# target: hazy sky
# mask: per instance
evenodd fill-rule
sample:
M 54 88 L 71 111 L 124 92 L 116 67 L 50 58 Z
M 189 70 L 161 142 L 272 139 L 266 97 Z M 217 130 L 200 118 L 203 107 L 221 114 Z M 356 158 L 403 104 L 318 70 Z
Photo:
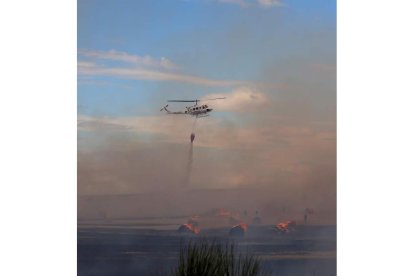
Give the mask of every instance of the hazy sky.
M 329 0 L 284 0 L 237 0 L 95 1 L 83 0 L 78 2 L 78 195 L 113 194 L 146 194 L 208 190 L 210 196 L 223 190 L 246 190 L 246 196 L 256 193 L 263 204 L 281 199 L 329 210 L 335 207 L 336 183 L 336 2 Z M 196 124 L 190 183 L 183 184 L 188 168 L 190 150 L 189 139 L 194 119 L 185 117 L 166 115 L 159 111 L 168 99 L 199 99 L 214 96 L 226 96 L 227 100 L 211 102 L 214 111 L 210 117 L 198 119 Z M 183 105 L 170 105 L 171 109 L 181 109 Z

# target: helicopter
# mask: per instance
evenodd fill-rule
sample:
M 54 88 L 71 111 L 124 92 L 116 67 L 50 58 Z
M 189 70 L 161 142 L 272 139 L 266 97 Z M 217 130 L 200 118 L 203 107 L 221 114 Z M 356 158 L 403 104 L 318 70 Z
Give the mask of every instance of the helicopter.
M 166 102 L 195 102 L 195 104 L 191 106 L 186 107 L 186 110 L 182 111 L 178 111 L 174 112 L 167 109 L 168 105 L 168 104 L 163 107 L 160 111 L 166 111 L 168 115 L 169 114 L 189 115 L 197 117 L 204 117 L 209 116 L 209 112 L 213 111 L 213 109 L 206 104 L 200 105 L 198 105 L 198 102 L 205 101 L 217 100 L 221 99 L 225 99 L 225 97 L 220 97 L 222 98 L 217 98 L 201 100 L 195 99 L 197 100 L 169 100 Z

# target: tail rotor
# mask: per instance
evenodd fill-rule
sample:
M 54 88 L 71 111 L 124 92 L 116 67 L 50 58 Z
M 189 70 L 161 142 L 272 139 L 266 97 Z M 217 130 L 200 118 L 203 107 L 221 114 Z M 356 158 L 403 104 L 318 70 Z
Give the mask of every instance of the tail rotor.
M 168 104 L 166 105 L 161 109 L 159 110 L 161 111 L 166 110 L 166 109 L 168 106 Z

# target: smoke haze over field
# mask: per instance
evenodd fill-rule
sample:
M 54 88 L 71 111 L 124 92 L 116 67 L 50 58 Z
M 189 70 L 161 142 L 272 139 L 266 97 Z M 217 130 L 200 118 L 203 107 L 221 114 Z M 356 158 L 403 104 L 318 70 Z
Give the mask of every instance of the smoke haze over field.
M 80 218 L 93 218 L 103 211 L 110 217 L 188 215 L 220 207 L 241 211 L 247 209 L 251 213 L 257 210 L 266 218 L 280 217 L 285 207 L 289 215 L 299 216 L 306 207 L 313 208 L 318 221 L 322 223 L 335 223 L 336 217 L 336 30 L 335 4 L 319 1 L 320 9 L 315 10 L 298 1 L 282 1 L 284 5 L 263 5 L 255 1 L 245 6 L 228 4 L 223 1 L 148 1 L 131 2 L 128 10 L 118 3 L 110 3 L 103 11 L 95 1 L 79 2 L 78 78 L 78 213 Z M 200 118 L 193 130 L 194 118 L 162 114 L 159 110 L 170 99 L 205 99 L 224 96 L 227 100 L 207 102 L 214 110 L 210 117 Z M 104 28 L 108 16 L 115 17 L 110 28 Z M 194 131 L 197 136 L 190 148 L 190 135 Z M 173 111 L 185 106 L 178 104 L 169 106 Z
M 80 131 L 79 138 L 78 169 L 79 195 L 145 193 L 158 195 L 156 202 L 150 201 L 148 206 L 142 210 L 154 209 L 151 204 L 163 205 L 166 198 L 176 198 L 174 205 L 176 212 L 190 206 L 181 199 L 193 190 L 212 190 L 205 195 L 205 206 L 200 206 L 201 202 L 196 199 L 188 210 L 195 208 L 194 203 L 205 209 L 224 205 L 225 201 L 214 203 L 222 189 L 231 190 L 240 195 L 233 208 L 248 208 L 252 204 L 261 210 L 280 208 L 282 202 L 288 205 L 315 206 L 320 210 L 335 210 L 335 145 L 336 141 L 334 132 L 329 130 L 329 125 L 317 124 L 305 126 L 286 126 L 276 119 L 271 126 L 263 120 L 254 125 L 239 127 L 230 120 L 216 120 L 212 118 L 204 118 L 199 122 L 193 153 L 190 147 L 189 135 L 190 121 L 183 118 L 173 118 L 160 116 L 159 118 L 143 118 L 152 122 L 150 131 L 142 133 L 139 129 L 144 123 L 135 128 L 132 118 L 118 119 L 117 123 L 88 121 L 88 127 L 93 129 Z M 99 136 L 92 144 L 89 140 L 90 131 Z M 247 198 L 256 196 L 255 202 L 249 202 Z M 179 206 L 182 201 L 184 206 Z

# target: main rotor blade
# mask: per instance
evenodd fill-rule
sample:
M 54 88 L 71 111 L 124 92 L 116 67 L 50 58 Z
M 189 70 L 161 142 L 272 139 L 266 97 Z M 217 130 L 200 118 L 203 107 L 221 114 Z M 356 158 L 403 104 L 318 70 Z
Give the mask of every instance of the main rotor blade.
M 217 98 L 208 99 L 200 100 L 169 100 L 166 102 L 194 102 L 207 101 L 212 100 L 227 99 L 224 97 L 221 97 Z
M 198 100 L 168 100 L 168 102 L 196 102 L 200 100 Z
M 221 97 L 219 98 L 205 99 L 201 101 L 215 100 L 224 99 L 227 99 L 225 97 Z

